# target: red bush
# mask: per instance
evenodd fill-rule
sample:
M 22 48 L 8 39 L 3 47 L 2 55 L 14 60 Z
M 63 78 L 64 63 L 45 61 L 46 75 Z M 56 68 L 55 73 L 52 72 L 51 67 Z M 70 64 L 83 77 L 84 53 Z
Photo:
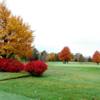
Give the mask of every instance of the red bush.
M 47 65 L 42 61 L 36 60 L 38 61 L 32 61 L 27 64 L 26 63 L 25 70 L 26 71 L 33 75 L 40 76 L 41 76 L 46 69 L 47 69 Z
M 11 59 L 4 58 L 0 59 L 0 71 L 7 72 L 21 72 L 22 70 L 26 70 L 25 71 L 30 73 L 30 74 L 38 76 L 42 75 L 45 70 L 47 69 L 47 65 L 43 62 L 38 60 L 36 61 L 32 61 L 26 64 L 22 64 L 22 63 L 14 59 Z
M 20 62 L 14 59 L 11 59 L 4 58 L 0 59 L 0 71 L 9 72 L 19 72 L 23 70 L 24 68 L 24 64 L 23 64 Z

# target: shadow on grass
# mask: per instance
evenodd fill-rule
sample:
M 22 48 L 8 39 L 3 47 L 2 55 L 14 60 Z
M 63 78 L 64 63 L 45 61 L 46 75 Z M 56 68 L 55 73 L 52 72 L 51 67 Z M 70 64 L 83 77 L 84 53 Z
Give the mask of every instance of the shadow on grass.
M 1 79 L 0 80 L 1 81 L 13 80 L 18 79 L 30 77 L 40 78 L 44 78 L 50 76 L 48 75 L 44 75 L 38 76 L 29 74 L 27 75 L 26 75 L 14 77 L 9 78 Z
M 30 73 L 29 75 L 26 75 L 15 77 L 10 78 L 2 79 L 0 81 L 4 81 L 17 79 L 24 78 L 31 77 Z

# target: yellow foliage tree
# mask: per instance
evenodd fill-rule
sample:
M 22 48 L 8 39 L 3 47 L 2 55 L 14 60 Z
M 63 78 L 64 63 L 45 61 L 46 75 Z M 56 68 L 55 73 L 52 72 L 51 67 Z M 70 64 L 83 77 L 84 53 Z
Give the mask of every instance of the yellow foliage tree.
M 32 35 L 32 31 L 31 31 L 29 26 L 22 21 L 24 20 L 20 19 L 22 18 L 18 16 L 18 17 L 12 15 L 10 11 L 7 8 L 4 3 L 1 3 L 0 6 L 0 53 L 1 55 L 5 55 L 5 57 L 10 57 L 10 55 L 15 54 L 19 56 L 24 56 L 28 57 L 32 55 L 32 46 L 31 46 L 33 39 Z

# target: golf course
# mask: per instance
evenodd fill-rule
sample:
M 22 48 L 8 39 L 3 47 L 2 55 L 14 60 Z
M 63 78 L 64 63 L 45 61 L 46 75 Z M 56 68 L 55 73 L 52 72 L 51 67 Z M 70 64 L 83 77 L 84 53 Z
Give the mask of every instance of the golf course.
M 68 64 L 64 64 L 61 62 L 47 62 L 48 66 L 48 70 L 44 73 L 42 77 L 37 77 L 31 76 L 27 73 L 26 72 L 16 73 L 5 73 L 0 72 L 0 100 L 100 100 L 100 65 L 96 65 L 95 63 L 87 63 L 69 62 Z

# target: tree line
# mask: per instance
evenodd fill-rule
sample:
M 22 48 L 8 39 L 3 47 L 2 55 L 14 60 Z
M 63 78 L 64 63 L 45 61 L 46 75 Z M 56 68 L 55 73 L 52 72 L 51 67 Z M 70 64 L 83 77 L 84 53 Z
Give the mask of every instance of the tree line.
M 33 55 L 31 59 L 36 60 L 34 59 L 39 59 L 45 61 L 63 61 L 61 62 L 66 63 L 67 62 L 68 64 L 69 61 L 76 62 L 96 62 L 98 65 L 100 62 L 100 55 L 99 51 L 95 51 L 93 55 L 88 57 L 85 57 L 83 54 L 79 53 L 74 54 L 72 53 L 71 52 L 69 48 L 70 47 L 64 47 L 60 52 L 56 53 L 53 52 L 49 53 L 44 50 L 45 51 L 39 52 L 35 47 L 33 50 Z

